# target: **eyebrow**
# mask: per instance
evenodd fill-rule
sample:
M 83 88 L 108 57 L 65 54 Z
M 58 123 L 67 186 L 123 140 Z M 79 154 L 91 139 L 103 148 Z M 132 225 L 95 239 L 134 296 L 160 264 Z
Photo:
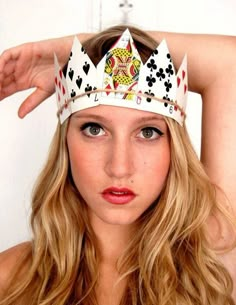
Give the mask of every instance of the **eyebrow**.
M 79 119 L 81 118 L 86 119 L 90 119 L 101 120 L 108 121 L 106 117 L 94 114 L 84 114 L 78 113 L 73 116 L 72 117 L 72 118 Z
M 76 119 L 81 119 L 79 118 L 88 119 L 101 120 L 105 121 L 109 121 L 106 117 L 94 114 L 86 114 L 78 113 L 71 117 L 74 117 Z M 144 123 L 148 121 L 152 121 L 156 120 L 165 121 L 163 117 L 164 116 L 158 115 L 160 114 L 156 114 L 151 116 L 145 117 L 141 117 L 135 122 L 140 123 Z
M 142 117 L 136 121 L 139 122 L 137 123 L 142 122 L 140 123 L 148 121 L 159 120 L 164 121 L 164 120 L 163 116 L 157 114 L 155 115 L 146 117 Z

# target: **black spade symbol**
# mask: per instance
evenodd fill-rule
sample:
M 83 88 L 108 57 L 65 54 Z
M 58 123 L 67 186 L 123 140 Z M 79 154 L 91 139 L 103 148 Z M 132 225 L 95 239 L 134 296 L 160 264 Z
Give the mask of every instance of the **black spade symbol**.
M 88 74 L 90 67 L 90 66 L 86 61 L 83 67 L 83 69 L 86 75 Z
M 75 97 L 76 93 L 72 88 L 71 94 L 71 98 Z
M 74 70 L 73 71 L 70 67 L 70 69 L 69 73 L 68 73 L 71 80 L 72 81 L 73 80 Z
M 85 92 L 91 91 L 92 90 L 92 86 L 88 86 L 90 85 L 88 83 L 86 89 L 85 87 Z M 90 94 L 91 93 L 87 94 L 89 98 Z
M 77 85 L 79 89 L 80 89 L 82 82 L 82 78 L 79 76 L 78 75 L 76 82 Z

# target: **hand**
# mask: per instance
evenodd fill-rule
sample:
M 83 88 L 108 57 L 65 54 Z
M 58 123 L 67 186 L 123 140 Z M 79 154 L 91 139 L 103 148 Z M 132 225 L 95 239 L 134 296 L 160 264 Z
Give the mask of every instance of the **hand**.
M 28 43 L 17 46 L 4 51 L 0 58 L 0 101 L 16 92 L 31 88 L 36 88 L 36 90 L 26 98 L 21 105 L 18 112 L 19 117 L 22 118 L 40 104 L 40 103 L 54 93 L 54 52 L 57 54 L 59 61 L 62 66 L 66 63 L 70 50 L 73 38 L 73 36 L 59 38 Z

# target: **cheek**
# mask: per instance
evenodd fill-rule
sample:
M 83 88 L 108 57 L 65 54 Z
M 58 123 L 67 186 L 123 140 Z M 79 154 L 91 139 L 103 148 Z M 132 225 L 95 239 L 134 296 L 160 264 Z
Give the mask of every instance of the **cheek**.
M 69 159 L 72 173 L 73 177 L 81 175 L 83 176 L 85 174 L 85 170 L 88 171 L 89 169 L 89 165 L 88 161 L 89 161 L 88 157 L 88 153 L 84 152 L 82 148 L 80 147 L 81 148 L 74 146 L 73 147 L 69 147 L 68 152 L 69 150 Z M 90 162 L 91 164 L 91 160 L 90 158 Z
M 158 159 L 156 164 L 156 168 L 160 170 L 160 172 L 166 173 L 167 175 L 170 165 L 170 151 L 168 150 L 166 150 L 162 152 L 158 157 Z
M 169 170 L 170 164 L 170 152 L 169 145 L 165 145 L 163 148 L 159 149 L 156 150 L 151 153 L 145 155 L 145 157 L 143 161 L 143 171 L 148 171 L 150 175 L 154 175 L 156 177 L 157 175 L 163 177 L 167 176 Z
M 85 154 L 83 152 L 83 148 L 78 142 L 76 138 L 77 137 L 74 137 L 72 133 L 69 133 L 67 136 L 67 144 L 69 160 L 72 176 L 75 183 L 78 181 L 78 176 L 84 172 L 84 165 L 86 165 L 83 159 L 84 159 Z
M 71 142 L 73 143 L 69 143 L 68 147 L 69 157 L 70 166 L 73 179 L 77 187 L 84 185 L 90 185 L 97 176 L 98 175 L 94 175 L 94 173 L 98 173 L 101 166 L 101 161 L 98 157 L 98 154 L 94 151 L 94 147 L 90 150 L 85 144 L 84 146 L 82 142 L 78 143 Z
M 153 189 L 157 192 L 157 196 L 155 197 L 158 197 L 163 189 L 166 183 L 169 171 L 170 165 L 170 154 L 165 154 L 159 156 L 159 160 L 153 165 L 153 169 L 151 174 L 151 178 L 150 180 L 152 181 Z

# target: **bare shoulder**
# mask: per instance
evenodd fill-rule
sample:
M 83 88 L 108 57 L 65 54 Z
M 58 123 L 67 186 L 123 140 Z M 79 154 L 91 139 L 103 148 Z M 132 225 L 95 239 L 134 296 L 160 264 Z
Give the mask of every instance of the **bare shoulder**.
M 234 287 L 233 292 L 233 296 L 235 303 L 236 301 L 236 262 L 236 246 L 234 249 L 230 251 L 223 254 L 219 255 L 219 259 L 223 264 L 228 271 L 233 281 L 233 285 Z
M 208 220 L 207 232 L 211 246 L 217 250 L 216 252 L 219 260 L 224 266 L 228 271 L 233 281 L 233 298 L 236 303 L 236 229 L 235 225 L 231 223 L 229 219 L 225 215 L 218 211 L 216 211 L 214 215 L 211 215 Z M 233 219 L 234 217 L 234 211 L 232 211 L 231 207 L 225 206 L 229 214 L 230 212 Z M 224 198 L 220 193 L 220 199 Z M 221 253 L 218 252 L 222 249 Z
M 31 248 L 31 244 L 30 242 L 26 242 L 21 244 L 20 244 L 6 250 L 0 253 L 0 292 L 7 288 L 7 286 L 16 268 L 18 262 L 28 253 Z

